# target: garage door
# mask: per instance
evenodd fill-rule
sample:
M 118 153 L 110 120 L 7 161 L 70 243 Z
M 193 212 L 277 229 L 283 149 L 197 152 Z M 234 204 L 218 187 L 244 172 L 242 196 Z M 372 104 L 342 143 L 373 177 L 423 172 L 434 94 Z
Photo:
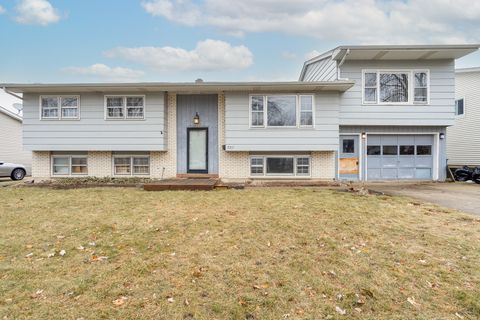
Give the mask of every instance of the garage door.
M 427 180 L 432 179 L 433 173 L 433 135 L 368 135 L 367 142 L 367 174 L 368 180 L 410 179 Z

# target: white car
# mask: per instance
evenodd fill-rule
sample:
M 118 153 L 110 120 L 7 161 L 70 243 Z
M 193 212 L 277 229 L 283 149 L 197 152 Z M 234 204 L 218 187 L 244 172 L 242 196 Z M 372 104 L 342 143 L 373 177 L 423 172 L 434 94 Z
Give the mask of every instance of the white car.
M 21 180 L 25 177 L 26 173 L 26 169 L 24 165 L 18 164 L 8 163 L 0 160 L 0 177 L 9 177 L 13 180 Z

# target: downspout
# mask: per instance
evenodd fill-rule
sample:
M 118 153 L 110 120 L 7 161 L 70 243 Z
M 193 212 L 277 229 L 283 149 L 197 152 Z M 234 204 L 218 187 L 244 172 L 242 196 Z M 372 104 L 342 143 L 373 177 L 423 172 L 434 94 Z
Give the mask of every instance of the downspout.
M 23 97 L 20 96 L 12 92 L 7 89 L 6 88 L 6 87 L 1 88 L 5 91 L 4 92 L 21 100 L 23 100 Z
M 342 58 L 342 59 L 337 66 L 337 80 L 349 80 L 346 78 L 344 79 L 340 77 L 340 68 L 343 64 L 346 58 L 350 52 L 350 48 L 349 50 L 348 48 L 345 54 Z

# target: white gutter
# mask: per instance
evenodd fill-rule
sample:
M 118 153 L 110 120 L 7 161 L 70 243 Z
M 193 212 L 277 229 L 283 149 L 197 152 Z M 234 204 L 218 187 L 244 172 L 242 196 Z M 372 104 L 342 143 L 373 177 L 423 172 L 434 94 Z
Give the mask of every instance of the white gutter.
M 349 80 L 345 78 L 341 78 L 340 75 L 340 68 L 343 64 L 346 58 L 350 52 L 350 49 L 347 49 L 345 54 L 342 58 L 338 65 L 337 66 L 337 80 Z
M 12 92 L 7 89 L 6 88 L 6 87 L 1 88 L 5 91 L 4 92 L 21 100 L 23 100 L 23 97 L 16 94 Z

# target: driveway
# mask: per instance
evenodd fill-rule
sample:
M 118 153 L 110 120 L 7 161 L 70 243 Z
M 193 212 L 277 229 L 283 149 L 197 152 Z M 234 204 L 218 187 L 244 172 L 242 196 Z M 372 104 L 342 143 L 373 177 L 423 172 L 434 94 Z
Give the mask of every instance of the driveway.
M 373 183 L 367 184 L 367 188 L 387 194 L 393 195 L 406 196 L 454 209 L 477 215 L 480 215 L 480 185 L 469 183 L 437 183 L 433 182 L 411 183 L 394 182 L 388 183 Z

